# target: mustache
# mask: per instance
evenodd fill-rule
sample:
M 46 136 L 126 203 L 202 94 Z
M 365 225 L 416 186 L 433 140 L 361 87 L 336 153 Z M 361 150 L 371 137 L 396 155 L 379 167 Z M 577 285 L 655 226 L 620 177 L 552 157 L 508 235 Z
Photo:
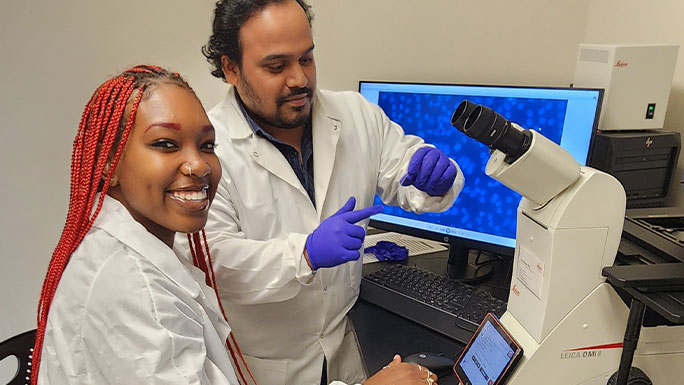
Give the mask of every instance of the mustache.
M 303 88 L 299 88 L 292 91 L 288 94 L 283 96 L 278 97 L 276 101 L 278 103 L 276 104 L 281 104 L 285 103 L 288 99 L 298 95 L 304 94 L 308 96 L 308 97 L 312 97 L 313 95 L 313 90 L 309 88 L 305 87 Z

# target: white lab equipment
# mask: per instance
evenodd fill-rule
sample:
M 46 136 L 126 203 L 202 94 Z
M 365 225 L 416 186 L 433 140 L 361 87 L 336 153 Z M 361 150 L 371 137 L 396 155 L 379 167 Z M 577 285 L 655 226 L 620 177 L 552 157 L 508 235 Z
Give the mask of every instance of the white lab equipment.
M 636 45 L 580 44 L 578 52 L 573 84 L 576 87 L 605 88 L 598 128 L 605 131 L 628 130 L 662 129 L 668 104 L 679 47 L 678 45 Z
M 517 367 L 508 379 L 507 384 L 514 385 L 541 383 L 548 385 L 607 385 L 609 378 L 618 370 L 629 309 L 601 274 L 602 268 L 613 264 L 621 237 L 625 211 L 625 193 L 620 183 L 610 175 L 588 167 L 581 166 L 562 148 L 535 131 L 523 129 L 487 108 L 464 101 L 453 114 L 452 124 L 468 135 L 489 146 L 493 151 L 486 168 L 487 174 L 524 196 L 518 206 L 516 244 L 507 312 L 501 317 L 501 323 L 523 348 L 524 354 Z M 681 382 L 684 364 L 684 326 L 643 328 L 632 364 L 645 372 L 655 384 L 673 384 Z

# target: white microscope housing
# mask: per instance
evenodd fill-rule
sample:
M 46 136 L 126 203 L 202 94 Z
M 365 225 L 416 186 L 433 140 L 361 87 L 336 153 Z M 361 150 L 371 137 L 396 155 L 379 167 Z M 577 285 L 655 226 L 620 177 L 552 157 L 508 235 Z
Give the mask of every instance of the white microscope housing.
M 626 201 L 624 189 L 618 181 L 609 174 L 578 164 L 568 152 L 536 131 L 523 129 L 514 123 L 509 122 L 487 108 L 465 101 L 454 113 L 452 124 L 468 135 L 489 146 L 493 151 L 486 167 L 486 173 L 523 196 L 518 208 L 516 245 L 507 310 L 500 321 L 523 348 L 524 354 L 516 369 L 507 380 L 507 384 L 606 385 L 609 377 L 618 369 L 629 309 L 601 274 L 602 268 L 613 264 L 621 237 Z M 666 327 L 649 335 L 643 331 L 640 339 L 652 342 L 650 354 L 635 354 L 634 364 L 648 374 L 654 384 L 675 384 L 682 380 L 682 351 L 677 355 L 659 354 L 657 344 L 667 340 L 682 341 L 684 333 L 681 327 Z

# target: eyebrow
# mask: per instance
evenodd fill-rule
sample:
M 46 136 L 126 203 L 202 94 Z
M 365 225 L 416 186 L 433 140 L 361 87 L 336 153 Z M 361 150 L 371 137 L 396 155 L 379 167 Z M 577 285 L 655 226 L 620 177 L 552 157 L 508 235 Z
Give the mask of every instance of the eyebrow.
M 262 63 L 273 60 L 284 59 L 291 57 L 295 55 L 279 54 L 272 54 L 265 57 L 261 60 Z M 314 48 L 314 44 L 313 44 L 304 52 L 304 56 L 305 55 L 311 52 Z
M 156 126 L 163 127 L 176 130 L 180 130 L 182 126 L 178 123 L 168 122 L 161 122 L 159 123 L 154 123 L 148 126 L 149 127 L 145 130 L 146 132 L 151 128 Z
M 163 122 L 159 123 L 154 123 L 149 126 L 146 130 L 146 131 L 153 127 L 157 126 L 159 127 L 163 127 L 179 131 L 181 130 L 181 126 L 179 123 L 169 122 Z M 213 131 L 214 127 L 211 125 L 205 125 L 201 127 L 201 131 L 204 132 Z

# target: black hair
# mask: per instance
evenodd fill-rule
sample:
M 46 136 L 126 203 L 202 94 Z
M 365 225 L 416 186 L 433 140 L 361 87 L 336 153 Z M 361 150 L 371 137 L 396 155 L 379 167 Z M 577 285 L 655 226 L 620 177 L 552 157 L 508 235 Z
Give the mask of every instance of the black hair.
M 221 57 L 225 55 L 234 63 L 240 67 L 242 60 L 242 48 L 240 40 L 240 30 L 244 23 L 257 13 L 272 4 L 282 3 L 290 0 L 219 0 L 216 4 L 212 26 L 212 33 L 207 44 L 202 47 L 202 52 L 212 67 L 211 74 L 216 77 L 225 80 L 221 61 Z M 313 14 L 310 7 L 305 0 L 295 0 L 305 12 L 310 26 L 313 19 Z

